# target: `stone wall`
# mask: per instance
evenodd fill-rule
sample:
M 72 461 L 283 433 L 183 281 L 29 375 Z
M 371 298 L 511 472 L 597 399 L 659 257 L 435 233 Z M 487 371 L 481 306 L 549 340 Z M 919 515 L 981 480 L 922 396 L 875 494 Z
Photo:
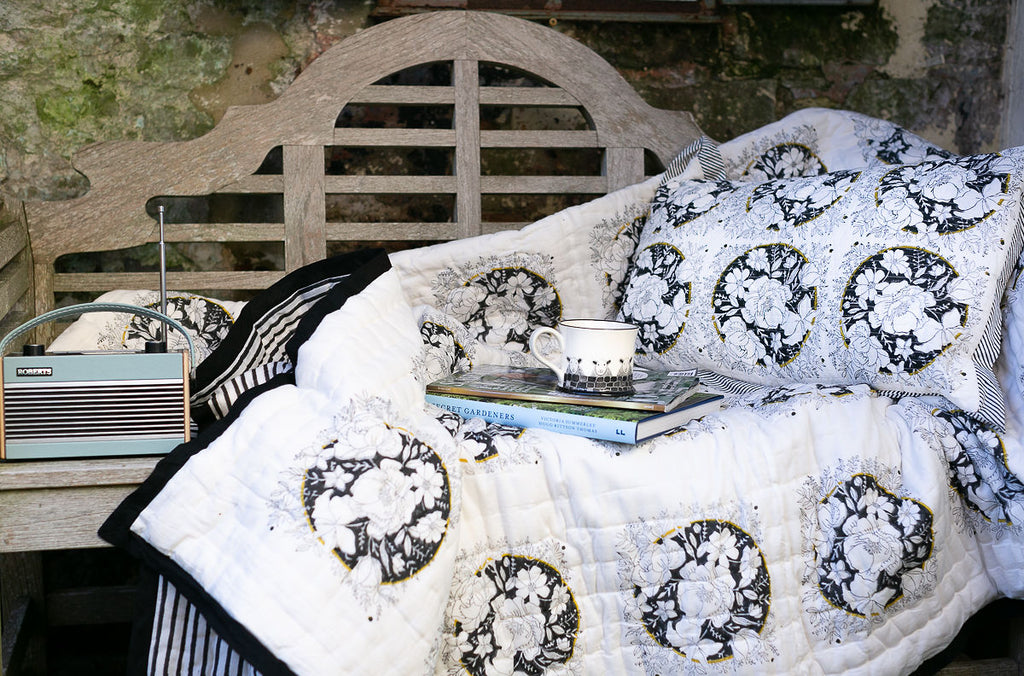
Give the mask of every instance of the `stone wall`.
M 321 51 L 372 22 L 373 1 L 227 0 L 65 0 L 59 4 L 28 0 L 5 0 L 0 6 L 0 164 L 0 194 L 26 199 L 64 199 L 88 188 L 70 162 L 76 150 L 97 140 L 132 139 L 163 141 L 193 138 L 212 128 L 227 106 L 272 101 Z M 554 28 L 581 40 L 610 61 L 654 106 L 692 110 L 710 136 L 723 141 L 809 105 L 846 108 L 895 121 L 949 149 L 963 153 L 997 149 L 1008 16 L 1012 0 L 880 0 L 872 6 L 719 6 L 721 21 L 708 24 L 659 23 L 554 22 Z

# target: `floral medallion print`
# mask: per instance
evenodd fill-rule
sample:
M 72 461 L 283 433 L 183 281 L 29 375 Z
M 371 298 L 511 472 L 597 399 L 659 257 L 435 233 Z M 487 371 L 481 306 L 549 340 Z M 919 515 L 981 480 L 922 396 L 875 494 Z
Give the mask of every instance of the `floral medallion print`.
M 324 444 L 304 474 L 301 488 L 302 502 L 310 527 L 322 543 L 363 580 L 378 583 L 393 583 L 410 578 L 430 563 L 445 537 L 451 509 L 451 489 L 447 471 L 440 457 L 426 444 L 400 428 L 382 425 L 359 441 L 360 449 L 353 449 L 348 443 L 349 437 L 334 439 Z
M 471 458 L 474 463 L 485 463 L 505 455 L 516 447 L 516 441 L 522 437 L 524 430 L 521 428 L 486 422 L 478 418 L 464 421 L 456 438 L 463 457 Z
M 737 191 L 739 187 L 728 181 L 710 181 L 697 179 L 685 182 L 686 189 L 681 191 L 679 181 L 671 181 L 660 187 L 656 193 L 651 212 L 651 219 L 677 228 L 689 223 L 714 210 L 731 194 Z M 660 226 L 653 231 L 659 232 Z
M 761 182 L 775 179 L 818 175 L 827 173 L 827 168 L 820 158 L 806 145 L 798 143 L 782 143 L 767 149 L 758 157 L 751 161 L 743 172 L 743 176 Z
M 907 247 L 895 247 L 878 252 L 860 264 L 852 275 L 844 291 L 840 309 L 844 344 L 851 352 L 854 364 L 861 370 L 889 375 L 917 373 L 927 367 L 951 344 L 967 321 L 968 304 L 957 299 L 964 295 L 958 287 L 958 272 L 939 255 L 923 249 Z
M 744 145 L 728 153 L 722 153 L 725 166 L 725 175 L 730 178 L 738 177 L 745 181 L 760 182 L 771 179 L 765 174 L 758 173 L 762 165 L 770 171 L 798 170 L 801 165 L 816 176 L 819 172 L 813 158 L 819 158 L 822 143 L 817 129 L 811 124 L 802 123 L 790 125 L 767 134 L 760 134 Z M 786 154 L 785 149 L 806 149 L 806 152 L 799 150 Z
M 597 280 L 602 284 L 602 304 L 607 314 L 612 315 L 619 310 L 631 264 L 640 236 L 649 216 L 649 205 L 646 201 L 642 204 L 631 205 L 609 219 L 604 219 L 593 227 L 589 236 L 590 262 Z
M 771 232 L 804 225 L 819 217 L 840 200 L 860 177 L 860 171 L 842 170 L 816 177 L 792 179 L 782 179 L 763 183 L 755 187 L 747 200 L 746 209 L 751 219 Z
M 729 354 L 743 363 L 754 366 L 776 365 L 784 368 L 797 357 L 813 326 L 817 307 L 817 289 L 814 275 L 806 257 L 798 249 L 782 244 L 770 244 L 756 247 L 739 256 L 726 267 L 715 285 L 712 298 L 712 310 L 715 327 Z
M 464 371 L 472 368 L 472 362 L 466 348 L 458 341 L 454 332 L 443 324 L 428 320 L 421 323 L 420 332 L 424 345 L 424 349 L 422 369 L 423 373 L 421 377 L 422 382 L 430 382 L 446 376 L 458 371 Z
M 694 667 L 739 658 L 740 665 L 763 661 L 770 650 L 766 643 L 766 626 L 771 605 L 771 586 L 766 561 L 754 538 L 730 519 L 701 519 L 657 535 L 653 530 L 658 524 L 639 523 L 627 528 L 619 548 L 620 586 L 627 599 L 627 622 L 637 628 L 627 631 L 649 673 L 674 673 L 697 671 Z
M 895 168 L 881 176 L 876 192 L 876 202 L 884 222 L 901 224 L 903 230 L 913 233 L 935 233 L 943 235 L 962 231 L 973 227 L 992 215 L 1008 194 L 1012 165 L 996 154 L 951 160 L 935 161 Z
M 448 270 L 441 274 L 435 285 L 441 311 L 453 316 L 465 325 L 472 339 L 488 345 L 527 352 L 529 335 L 537 326 L 554 326 L 562 316 L 562 302 L 548 274 L 507 259 L 458 279 L 462 271 Z M 546 263 L 550 264 L 550 257 L 546 257 Z
M 967 506 L 988 521 L 1013 526 L 1024 524 L 1024 483 L 1008 469 L 1006 462 L 1006 451 L 1001 436 L 984 423 L 974 420 L 962 411 L 946 411 L 936 410 L 933 415 L 949 425 L 956 444 L 944 445 L 945 454 L 951 473 L 951 484 Z
M 449 659 L 473 676 L 521 675 L 538 676 L 556 667 L 563 667 L 573 656 L 580 627 L 580 613 L 572 591 L 557 568 L 541 559 L 519 554 L 505 553 L 491 558 L 463 579 L 457 580 L 453 589 L 446 618 L 452 633 Z
M 166 315 L 180 323 L 190 334 L 195 344 L 197 362 L 204 358 L 221 342 L 235 320 L 224 307 L 202 296 L 167 296 Z M 138 315 L 132 315 L 123 330 L 123 334 L 120 341 L 123 347 L 135 350 L 141 350 L 147 341 L 158 340 L 164 327 L 163 322 Z M 186 339 L 176 330 L 170 329 L 167 336 L 168 346 L 171 350 L 187 349 Z M 160 312 L 160 302 L 150 302 L 143 306 Z
M 623 320 L 639 326 L 639 342 L 647 351 L 661 354 L 672 348 L 684 328 L 690 302 L 691 282 L 680 279 L 683 256 L 676 247 L 663 243 L 655 243 L 640 251 L 636 258 L 627 286 L 624 303 L 620 315 Z
M 809 396 L 840 398 L 855 395 L 855 390 L 845 386 L 829 386 L 814 384 L 796 384 L 772 388 L 758 401 L 754 405 L 759 407 L 786 403 L 798 398 Z
M 931 556 L 934 538 L 932 513 L 924 504 L 909 498 L 902 498 L 886 489 L 876 477 L 869 474 L 856 474 L 835 485 L 816 505 L 817 536 L 813 543 L 817 589 L 830 605 L 851 615 L 864 618 L 880 615 L 904 596 L 904 579 L 909 573 L 923 567 Z
M 954 154 L 930 144 L 923 139 L 890 122 L 864 116 L 854 116 L 854 122 L 857 135 L 864 159 L 870 163 L 880 162 L 889 165 L 912 164 L 929 160 L 952 158 Z

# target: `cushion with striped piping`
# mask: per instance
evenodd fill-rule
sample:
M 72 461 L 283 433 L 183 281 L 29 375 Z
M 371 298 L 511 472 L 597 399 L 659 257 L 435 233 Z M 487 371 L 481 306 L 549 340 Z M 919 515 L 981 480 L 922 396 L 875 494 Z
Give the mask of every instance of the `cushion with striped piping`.
M 1005 424 L 1002 396 L 992 368 L 1000 347 L 1001 317 L 999 305 L 1008 278 L 1021 250 L 1021 175 L 1024 170 L 1024 147 L 993 154 L 930 160 L 915 164 L 871 167 L 765 181 L 670 180 L 659 189 L 636 250 L 620 316 L 641 326 L 641 362 L 670 368 L 697 367 L 758 384 L 819 383 L 828 385 L 862 383 L 891 394 L 941 395 L 999 429 Z

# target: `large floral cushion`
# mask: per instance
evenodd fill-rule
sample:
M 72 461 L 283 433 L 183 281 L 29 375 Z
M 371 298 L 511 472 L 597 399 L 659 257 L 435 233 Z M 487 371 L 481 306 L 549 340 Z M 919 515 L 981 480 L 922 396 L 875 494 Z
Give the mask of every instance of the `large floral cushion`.
M 1003 423 L 1002 397 L 991 368 L 999 349 L 1001 318 L 998 301 L 1021 248 L 1021 171 L 1024 167 L 1024 147 L 995 154 L 835 171 L 813 176 L 759 181 L 670 181 L 659 188 L 638 244 L 619 316 L 640 325 L 640 363 L 701 368 L 757 384 L 815 383 L 830 384 L 865 383 L 891 394 L 938 394 L 1000 428 Z

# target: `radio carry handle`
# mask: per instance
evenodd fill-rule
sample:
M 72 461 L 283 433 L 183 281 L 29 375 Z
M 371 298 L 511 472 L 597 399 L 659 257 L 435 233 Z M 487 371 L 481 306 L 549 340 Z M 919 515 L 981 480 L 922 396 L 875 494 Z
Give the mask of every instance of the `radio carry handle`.
M 180 323 L 161 312 L 144 307 L 121 303 L 94 303 L 77 304 L 56 309 L 38 316 L 19 326 L 6 335 L 0 342 L 0 357 L 4 356 L 7 349 L 19 335 L 27 332 L 36 327 L 48 322 L 92 312 L 124 312 L 143 316 L 160 321 L 176 330 L 183 335 L 187 342 L 191 369 L 196 364 L 195 357 L 195 346 L 192 337 Z

